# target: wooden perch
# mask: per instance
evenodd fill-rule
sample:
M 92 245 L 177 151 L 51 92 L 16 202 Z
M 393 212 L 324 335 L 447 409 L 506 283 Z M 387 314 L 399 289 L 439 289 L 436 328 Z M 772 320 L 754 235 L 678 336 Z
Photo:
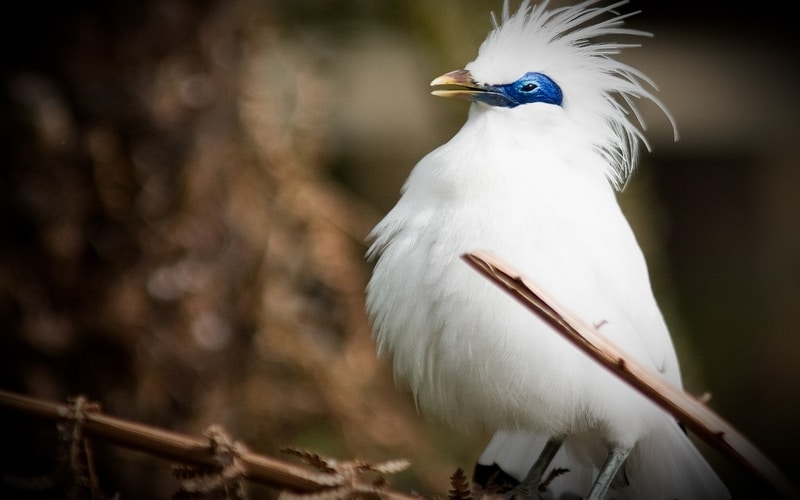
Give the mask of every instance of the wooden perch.
M 141 451 L 177 462 L 219 467 L 208 440 L 188 436 L 116 418 L 95 410 L 85 412 L 81 415 L 84 434 L 88 437 L 98 438 L 125 448 Z M 358 478 L 353 474 L 347 476 L 331 474 L 327 475 L 302 467 L 241 449 L 237 457 L 243 469 L 244 478 L 281 490 L 286 490 L 297 493 L 312 493 L 335 487 L 352 487 L 359 491 Z M 52 403 L 0 390 L 0 406 L 48 420 L 58 421 L 69 417 L 71 410 L 67 405 Z M 418 496 L 405 495 L 382 487 L 375 495 L 394 500 L 419 500 Z M 382 472 L 381 467 L 364 464 L 361 469 Z M 294 497 L 302 499 L 302 494 Z
M 772 462 L 739 432 L 695 397 L 672 385 L 637 362 L 614 345 L 596 329 L 556 303 L 541 290 L 515 270 L 488 253 L 474 252 L 461 256 L 466 262 L 514 297 L 581 350 L 671 414 L 710 445 L 759 476 L 787 499 L 799 499 L 800 493 L 797 489 Z

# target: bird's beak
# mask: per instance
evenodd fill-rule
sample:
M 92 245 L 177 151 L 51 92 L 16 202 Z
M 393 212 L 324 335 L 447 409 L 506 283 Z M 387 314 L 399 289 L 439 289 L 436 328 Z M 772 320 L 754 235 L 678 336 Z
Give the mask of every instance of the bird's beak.
M 511 100 L 494 86 L 478 83 L 473 77 L 470 71 L 463 69 L 449 72 L 434 79 L 430 84 L 433 89 L 430 94 L 437 96 L 466 99 L 466 100 L 483 102 L 495 106 L 507 106 Z
M 434 79 L 429 85 L 434 88 L 431 92 L 432 95 L 443 97 L 454 97 L 472 100 L 472 96 L 477 92 L 483 91 L 481 87 L 473 78 L 470 72 L 462 69 L 449 72 Z

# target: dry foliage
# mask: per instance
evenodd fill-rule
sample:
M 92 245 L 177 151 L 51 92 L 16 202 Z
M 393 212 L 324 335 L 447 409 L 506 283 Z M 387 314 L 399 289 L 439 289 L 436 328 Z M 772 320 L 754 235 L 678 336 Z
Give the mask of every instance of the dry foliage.
M 107 4 L 59 3 L 44 16 L 26 4 L 15 20 L 38 43 L 22 45 L 3 66 L 0 105 L 3 175 L 0 187 L 3 251 L 0 255 L 0 388 L 62 402 L 71 394 L 86 394 L 115 416 L 196 434 L 215 421 L 258 450 L 274 450 L 287 445 L 321 446 L 322 451 L 369 456 L 436 454 L 406 396 L 395 391 L 388 367 L 376 360 L 362 301 L 366 277 L 363 240 L 375 219 L 370 210 L 331 181 L 327 168 L 330 162 L 331 77 L 320 49 L 289 32 L 273 4 L 249 0 L 199 2 L 148 0 Z M 175 479 L 159 464 L 96 442 L 95 463 L 107 489 L 131 498 L 164 498 L 173 492 Z M 0 442 L 8 443 L 0 469 L 13 476 L 43 475 L 57 466 L 49 436 L 20 416 L 4 414 Z M 439 469 L 413 479 L 430 487 Z
M 461 468 L 459 468 L 451 475 L 450 480 L 451 488 L 449 491 L 448 500 L 471 500 L 472 498 L 469 481 Z
M 90 449 L 90 438 L 177 462 L 172 469 L 178 484 L 172 497 L 178 499 L 202 498 L 215 499 L 248 499 L 244 482 L 249 481 L 266 485 L 280 493 L 280 498 L 342 498 L 379 497 L 391 500 L 408 500 L 412 497 L 391 490 L 384 476 L 405 470 L 409 465 L 408 460 L 392 460 L 374 464 L 361 460 L 338 461 L 313 452 L 287 448 L 283 452 L 299 458 L 314 470 L 303 468 L 265 456 L 252 453 L 242 443 L 232 440 L 220 426 L 214 424 L 204 432 L 205 440 L 119 419 L 99 412 L 99 405 L 89 402 L 85 397 L 71 398 L 68 407 L 0 390 L 0 408 L 17 412 L 32 418 L 55 420 L 58 431 L 57 450 L 60 462 L 54 472 L 46 476 L 30 478 L 4 476 L 4 482 L 14 487 L 17 493 L 53 497 L 106 499 L 100 488 Z

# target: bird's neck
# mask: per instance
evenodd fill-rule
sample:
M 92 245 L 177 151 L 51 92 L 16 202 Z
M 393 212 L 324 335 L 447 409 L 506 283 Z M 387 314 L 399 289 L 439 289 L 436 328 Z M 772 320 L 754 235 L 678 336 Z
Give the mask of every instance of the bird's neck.
M 581 129 L 573 123 L 560 107 L 546 104 L 522 106 L 510 109 L 474 104 L 471 108 L 467 122 L 445 147 L 450 155 L 454 155 L 458 159 L 451 165 L 460 171 L 459 176 L 468 175 L 477 183 L 490 183 L 494 180 L 516 183 L 522 181 L 532 184 L 553 185 L 562 182 L 575 182 L 574 178 L 580 178 L 581 182 L 596 183 L 598 188 L 613 190 L 606 177 L 610 165 Z

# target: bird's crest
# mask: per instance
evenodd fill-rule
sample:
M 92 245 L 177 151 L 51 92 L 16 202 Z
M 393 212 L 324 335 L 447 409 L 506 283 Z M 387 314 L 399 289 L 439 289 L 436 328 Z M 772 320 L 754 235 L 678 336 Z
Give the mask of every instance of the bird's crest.
M 619 1 L 606 6 L 598 5 L 601 0 L 588 0 L 572 6 L 547 10 L 548 1 L 532 6 L 525 0 L 516 12 L 512 13 L 506 0 L 499 22 L 493 14 L 494 29 L 480 47 L 478 57 L 466 66 L 478 80 L 493 83 L 514 81 L 527 71 L 540 71 L 555 80 L 564 92 L 564 109 L 574 122 L 584 128 L 593 144 L 607 158 L 610 168 L 606 175 L 617 188 L 623 187 L 636 164 L 640 143 L 650 147 L 642 131 L 646 128 L 634 102 L 643 98 L 653 102 L 667 115 L 677 139 L 677 131 L 672 116 L 650 90 L 657 90 L 655 84 L 640 71 L 613 58 L 623 49 L 639 45 L 612 41 L 611 37 L 652 36 L 646 32 L 623 27 L 625 19 L 639 12 L 620 14 L 615 10 L 628 0 Z

